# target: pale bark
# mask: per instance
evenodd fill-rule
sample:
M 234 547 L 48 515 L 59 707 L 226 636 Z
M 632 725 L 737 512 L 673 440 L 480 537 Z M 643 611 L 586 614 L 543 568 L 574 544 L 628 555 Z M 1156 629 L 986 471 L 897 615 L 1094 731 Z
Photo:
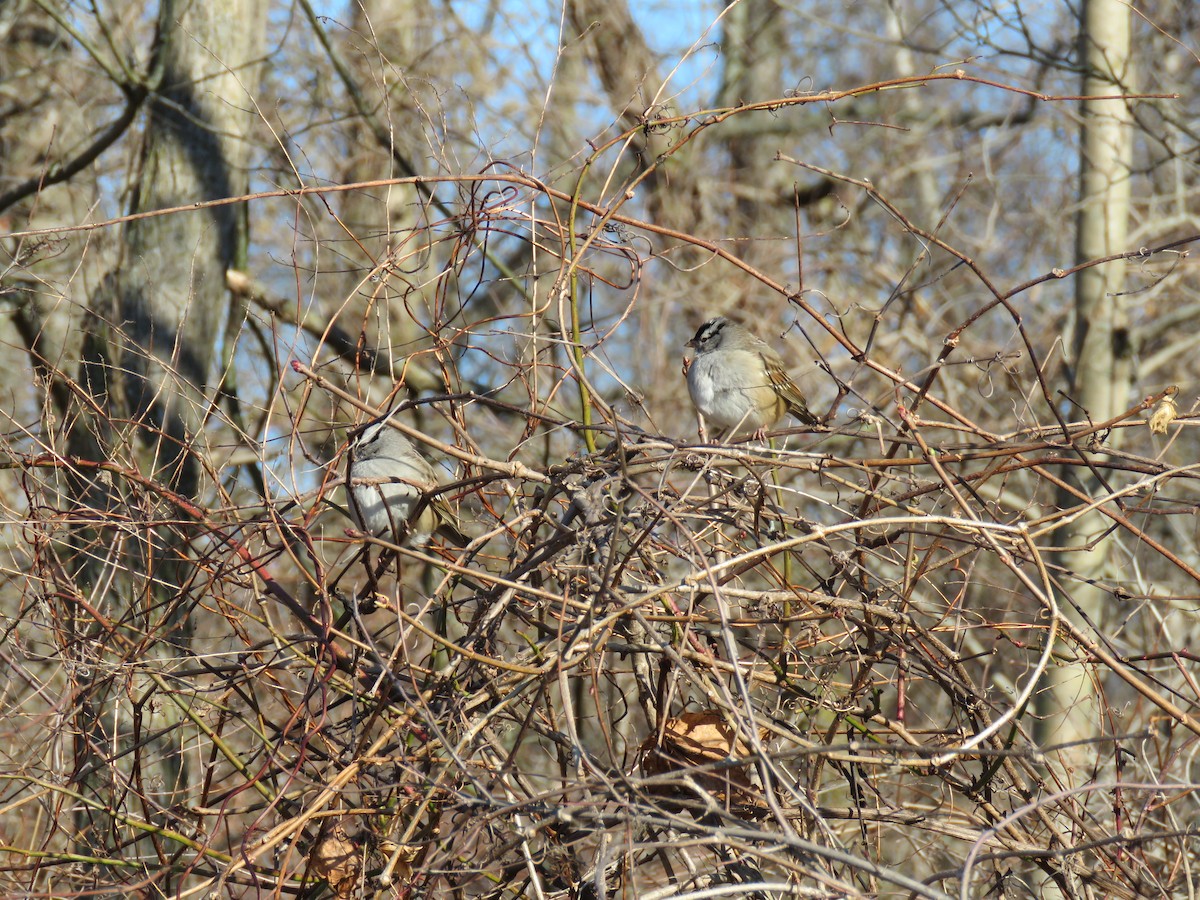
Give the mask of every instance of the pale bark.
M 1078 418 L 1081 412 L 1094 422 L 1105 422 L 1129 406 L 1132 392 L 1132 365 L 1127 300 L 1123 295 L 1126 264 L 1120 260 L 1087 268 L 1076 276 L 1071 397 L 1076 405 L 1066 411 L 1069 418 Z M 1081 102 L 1080 177 L 1076 256 L 1078 263 L 1110 256 L 1126 250 L 1130 205 L 1133 130 L 1130 104 L 1122 99 L 1088 99 Z M 1082 91 L 1087 98 L 1108 97 L 1132 91 L 1130 9 L 1118 0 L 1087 0 L 1080 39 L 1085 69 Z M 1064 577 L 1064 611 L 1073 615 L 1071 604 L 1093 625 L 1103 628 L 1112 594 L 1101 585 L 1115 574 L 1109 562 L 1113 544 L 1102 535 L 1112 522 L 1096 513 L 1078 518 L 1062 530 L 1062 544 L 1079 549 L 1060 555 L 1058 562 L 1071 573 Z M 1091 737 L 1101 729 L 1102 702 L 1084 666 L 1058 670 L 1053 690 L 1044 698 L 1045 738 L 1065 742 Z M 1065 476 L 1095 498 L 1109 489 L 1089 475 L 1078 477 L 1079 468 L 1071 467 Z M 1076 497 L 1063 492 L 1058 499 L 1061 506 L 1078 505 Z M 1096 463 L 1105 457 L 1080 449 Z M 1116 433 L 1107 437 L 1110 445 L 1118 438 Z
M 780 7 L 774 0 L 742 0 L 726 12 L 722 45 L 725 65 L 719 105 L 729 107 L 777 98 L 785 93 L 784 66 L 788 58 L 788 36 Z M 796 173 L 789 167 L 775 161 L 775 156 L 786 144 L 786 121 L 763 112 L 739 120 L 726 132 L 732 182 L 737 192 L 736 205 L 738 216 L 733 233 L 744 233 L 746 229 L 763 232 L 779 224 L 774 217 L 764 218 L 764 213 L 773 213 L 782 199 L 789 198 Z
M 124 258 L 114 277 L 123 332 L 120 337 L 128 403 L 134 415 L 151 417 L 177 445 L 160 450 L 174 485 L 187 496 L 197 487 L 198 463 L 190 449 L 201 430 L 211 395 L 217 336 L 227 313 L 225 273 L 244 252 L 243 209 L 232 204 L 194 213 L 168 215 L 130 222 L 124 238 Z M 153 104 L 132 212 L 167 209 L 200 201 L 238 196 L 247 190 L 248 130 L 252 121 L 247 84 L 252 86 L 266 8 L 264 0 L 225 0 L 216 4 L 165 1 L 160 11 L 160 38 L 166 42 L 161 93 Z
M 679 112 L 673 105 L 675 86 L 664 79 L 652 50 L 624 0 L 569 0 L 567 11 L 576 32 L 584 40 L 590 59 L 616 117 L 613 132 L 640 129 L 630 134 L 622 164 L 625 180 L 637 178 L 649 167 L 657 168 L 639 184 L 638 193 L 646 192 L 645 203 L 651 219 L 667 226 L 692 227 L 701 220 L 703 199 L 701 189 L 688 165 L 691 149 L 666 155 L 680 135 L 674 128 L 657 128 L 646 124 Z
M 225 272 L 244 256 L 244 212 L 237 204 L 196 211 L 181 211 L 130 222 L 123 235 L 121 260 L 91 304 L 83 383 L 94 393 L 96 416 L 81 416 L 70 437 L 75 454 L 137 467 L 144 477 L 188 500 L 200 491 L 206 456 L 205 423 L 215 392 L 215 363 L 227 307 Z M 144 493 L 121 479 L 76 480 L 68 489 L 77 500 L 85 497 L 103 519 L 148 523 L 135 531 L 111 526 L 76 532 L 77 566 L 88 601 L 107 616 L 132 628 L 153 649 L 139 655 L 137 672 L 119 676 L 134 649 L 96 634 L 91 681 L 79 685 L 76 756 L 84 762 L 79 791 L 101 809 L 82 809 L 77 822 L 79 843 L 106 853 L 133 838 L 111 812 L 128 808 L 166 823 L 193 790 L 183 755 L 192 729 L 181 725 L 189 694 L 166 696 L 160 672 L 191 650 L 193 587 L 207 577 L 190 562 L 188 515 L 179 504 Z M 265 0 L 227 0 L 205 3 L 163 1 L 158 23 L 160 87 L 152 102 L 130 213 L 163 210 L 246 193 L 253 103 L 265 14 Z
M 102 97 L 109 85 L 95 84 L 71 39 L 47 13 L 31 2 L 0 3 L 0 171 L 4 174 L 0 194 L 43 183 L 47 177 L 72 160 L 95 137 L 84 107 Z M 103 254 L 85 235 L 59 240 L 43 237 L 4 240 L 0 246 L 0 273 L 6 289 L 18 297 L 11 316 L 0 316 L 0 386 L 18 396 L 34 376 L 42 388 L 55 393 L 55 413 L 65 413 L 63 380 L 75 377 L 82 333 L 78 325 L 81 308 L 79 301 Z M 34 229 L 73 225 L 85 220 L 97 193 L 75 179 L 69 183 L 47 184 L 0 208 L 0 231 Z M 20 415 L 32 414 L 42 398 L 32 398 Z
M 418 63 L 432 39 L 426 4 L 402 0 L 364 0 L 353 4 L 352 34 L 357 45 L 347 49 L 348 60 L 375 123 L 360 118 L 350 129 L 352 151 L 339 178 L 345 183 L 406 176 L 408 167 L 425 174 L 439 171 L 424 137 L 430 130 L 420 95 L 424 79 Z M 379 353 L 383 377 L 371 402 L 379 402 L 392 387 L 390 375 L 404 371 L 418 387 L 431 388 L 435 386 L 422 366 L 405 367 L 406 358 L 422 347 L 423 333 L 414 321 L 404 300 L 421 309 L 420 297 L 406 297 L 408 280 L 390 280 L 387 268 L 389 248 L 398 243 L 412 246 L 407 237 L 422 221 L 424 200 L 418 189 L 408 184 L 351 192 L 342 199 L 341 222 L 349 233 L 335 237 L 349 264 L 329 295 L 336 305 L 329 313 L 362 326 L 367 347 Z M 418 252 L 404 258 L 402 266 L 415 283 L 427 283 L 427 267 L 437 264 L 428 252 Z

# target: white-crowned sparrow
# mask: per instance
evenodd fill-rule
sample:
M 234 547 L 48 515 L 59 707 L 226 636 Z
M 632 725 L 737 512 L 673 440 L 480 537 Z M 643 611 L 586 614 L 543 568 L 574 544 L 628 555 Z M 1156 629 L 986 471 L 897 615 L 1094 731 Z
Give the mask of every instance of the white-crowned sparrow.
M 429 496 L 440 484 L 431 465 L 416 449 L 410 440 L 389 424 L 390 413 L 369 423 L 350 443 L 347 471 L 347 493 L 349 512 L 359 530 L 401 544 L 424 546 L 435 532 L 461 545 L 467 543 L 454 521 L 454 515 L 440 498 Z
M 692 401 L 707 423 L 722 429 L 734 429 L 739 433 L 751 432 L 758 439 L 787 412 L 810 426 L 818 421 L 808 408 L 805 398 L 786 372 L 781 356 L 772 347 L 742 326 L 722 316 L 706 321 L 686 345 L 696 351 L 687 372 L 687 384 Z

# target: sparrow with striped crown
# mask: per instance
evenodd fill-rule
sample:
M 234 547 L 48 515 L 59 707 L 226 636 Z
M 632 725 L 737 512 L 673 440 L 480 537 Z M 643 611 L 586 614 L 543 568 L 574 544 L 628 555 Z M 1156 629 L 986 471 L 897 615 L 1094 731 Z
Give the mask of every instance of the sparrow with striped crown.
M 350 515 L 359 530 L 402 545 L 425 546 L 435 532 L 460 545 L 467 541 L 457 527 L 454 514 L 441 498 L 428 496 L 440 486 L 431 464 L 417 451 L 409 439 L 389 424 L 390 413 L 367 425 L 350 444 L 347 474 L 347 495 Z
M 786 372 L 782 358 L 778 352 L 743 326 L 723 316 L 717 316 L 705 322 L 686 345 L 696 351 L 686 375 L 690 397 L 706 424 L 737 434 L 751 433 L 755 440 L 761 440 L 768 429 L 789 413 L 806 424 L 813 425 L 819 421 L 809 410 L 805 397 Z

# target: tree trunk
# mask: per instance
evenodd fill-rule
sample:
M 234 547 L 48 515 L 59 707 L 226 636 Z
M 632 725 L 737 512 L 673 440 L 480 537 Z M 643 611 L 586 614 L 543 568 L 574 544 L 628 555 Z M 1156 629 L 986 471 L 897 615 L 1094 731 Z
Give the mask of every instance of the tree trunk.
M 192 632 L 190 587 L 206 577 L 193 563 L 191 518 L 182 502 L 200 494 L 205 460 L 204 424 L 216 390 L 211 382 L 226 310 L 225 271 L 245 256 L 244 210 L 238 205 L 187 211 L 193 203 L 245 194 L 248 188 L 249 132 L 265 16 L 264 0 L 228 0 L 206 3 L 164 1 L 160 7 L 155 58 L 159 88 L 151 104 L 130 213 L 185 207 L 185 211 L 131 221 L 122 236 L 122 259 L 90 303 L 83 381 L 93 397 L 92 417 L 79 416 L 70 438 L 73 453 L 118 467 L 111 479 L 77 477 L 67 488 L 91 506 L 94 525 L 75 533 L 77 581 L 91 604 L 120 629 L 79 634 L 77 693 L 76 761 L 81 794 L 97 807 L 80 806 L 77 840 L 92 852 L 130 854 L 128 840 L 141 834 L 124 828 L 122 816 L 174 824 L 191 791 L 183 751 L 191 730 L 177 727 L 190 700 L 187 692 L 164 694 L 166 666 L 190 655 Z
M 1128 407 L 1131 394 L 1132 368 L 1127 305 L 1123 295 L 1125 262 L 1117 261 L 1085 269 L 1076 278 L 1071 396 L 1076 405 L 1067 411 L 1067 418 L 1079 418 L 1080 410 L 1093 422 L 1103 422 Z M 1080 194 L 1077 221 L 1077 263 L 1125 251 L 1129 216 L 1133 134 L 1131 109 L 1124 100 L 1084 100 L 1081 105 Z M 1080 52 L 1085 68 L 1082 90 L 1086 98 L 1131 92 L 1129 6 L 1116 0 L 1089 0 L 1084 5 Z M 1063 612 L 1073 616 L 1072 603 L 1091 624 L 1103 626 L 1111 593 L 1101 585 L 1114 574 L 1109 564 L 1111 542 L 1101 537 L 1110 520 L 1097 514 L 1080 517 L 1062 530 L 1063 545 L 1080 549 L 1061 554 L 1056 561 L 1070 573 L 1064 577 Z M 1046 697 L 1044 737 L 1057 741 L 1081 740 L 1095 735 L 1100 729 L 1101 702 L 1085 668 L 1057 670 L 1056 684 Z M 1108 490 L 1081 467 L 1068 467 L 1065 478 L 1095 498 Z M 1066 491 L 1059 496 L 1060 508 L 1072 507 L 1081 502 Z M 1080 451 L 1100 463 L 1104 457 Z M 1106 438 L 1115 443 L 1116 432 Z

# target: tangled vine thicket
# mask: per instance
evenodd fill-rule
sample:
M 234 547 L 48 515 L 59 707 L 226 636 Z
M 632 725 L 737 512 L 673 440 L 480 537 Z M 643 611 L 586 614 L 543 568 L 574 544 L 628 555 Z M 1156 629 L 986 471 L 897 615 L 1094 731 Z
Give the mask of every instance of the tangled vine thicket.
M 543 298 L 527 294 L 528 310 L 476 317 L 461 293 L 495 229 L 551 232 L 552 218 L 521 223 L 513 210 L 562 202 L 514 179 L 496 198 L 413 232 L 369 284 L 377 305 L 422 323 L 428 348 L 403 362 L 441 377 L 440 389 L 368 398 L 346 380 L 362 352 L 330 333 L 362 333 L 362 322 L 329 321 L 322 340 L 261 332 L 277 377 L 252 427 L 215 410 L 192 450 L 207 476 L 199 501 L 172 492 L 168 472 L 143 475 L 141 442 L 152 423 L 105 420 L 102 409 L 84 409 L 113 449 L 101 463 L 68 455 L 53 428 L 9 440 L 25 499 L 8 512 L 19 519 L 21 606 L 4 630 L 10 692 L 40 696 L 45 710 L 23 725 L 10 718 L 6 820 L 26 827 L 9 837 L 8 887 L 30 889 L 53 867 L 57 892 L 102 878 L 169 880 L 204 895 L 267 896 L 325 882 L 337 896 L 599 897 L 604 896 L 1017 896 L 1048 880 L 1122 897 L 1168 895 L 1189 878 L 1196 799 L 1178 773 L 1200 734 L 1195 683 L 1156 584 L 1199 580 L 1191 547 L 1195 467 L 1166 458 L 1192 421 L 1164 389 L 1110 422 L 1067 421 L 1030 339 L 1019 354 L 970 350 L 975 330 L 997 315 L 1025 335 L 1010 294 L 979 300 L 924 372 L 902 375 L 868 341 L 900 308 L 825 314 L 801 296 L 775 295 L 816 347 L 832 347 L 808 378 L 824 423 L 777 432 L 772 443 L 707 443 L 649 430 L 646 417 L 592 402 L 594 453 L 584 448 L 578 397 L 615 397 L 624 314 L 574 340 L 583 294 L 571 281 L 610 279 L 614 258 L 634 272 L 648 260 L 600 232 L 579 252 L 559 233 L 561 269 Z M 346 427 L 402 402 L 396 421 L 438 462 L 472 541 L 467 547 L 402 548 L 346 531 L 341 453 Z M 1073 613 L 1070 554 L 1055 554 L 1057 529 L 1079 515 L 1105 516 L 1104 537 L 1131 576 L 1111 590 L 1119 620 L 1090 624 Z M 1054 742 L 1058 711 L 1037 702 L 1056 669 L 1082 670 L 1104 704 L 1098 737 L 1076 745 Z M 972 421 L 940 389 L 946 368 L 966 365 L 995 397 L 992 421 Z M 459 248 L 439 277 L 436 303 L 412 304 L 404 267 L 442 241 Z M 114 701 L 128 706 L 122 747 L 92 745 L 86 722 Z M 93 604 L 97 575 L 126 580 L 137 601 L 119 621 Z M 88 858 L 72 847 L 90 832 L 100 847 L 151 841 L 151 858 Z M 156 753 L 175 753 L 181 786 L 144 781 L 140 767 Z M 1103 485 L 1091 495 L 1062 473 L 1074 467 Z M 70 765 L 99 758 L 106 768 L 98 782 Z M 159 797 L 185 786 L 187 804 L 162 806 Z

